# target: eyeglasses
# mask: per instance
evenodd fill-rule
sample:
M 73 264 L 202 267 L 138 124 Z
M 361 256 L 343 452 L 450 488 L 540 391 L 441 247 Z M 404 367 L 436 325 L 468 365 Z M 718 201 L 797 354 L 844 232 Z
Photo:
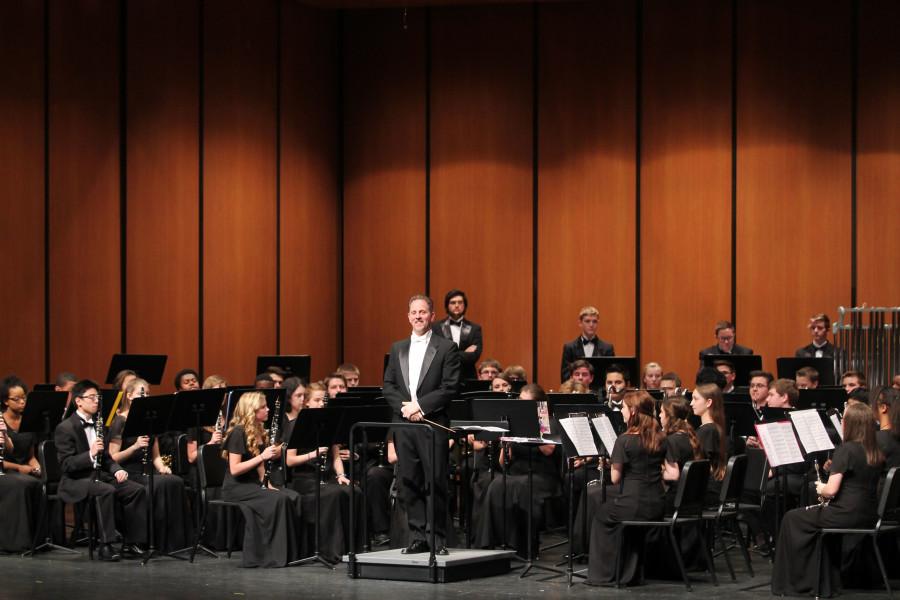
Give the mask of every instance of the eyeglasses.
M 768 386 L 764 384 L 750 384 L 749 388 L 767 388 Z
M 93 394 L 95 395 L 83 395 L 78 397 L 80 398 L 91 401 L 98 401 L 101 397 L 97 394 Z

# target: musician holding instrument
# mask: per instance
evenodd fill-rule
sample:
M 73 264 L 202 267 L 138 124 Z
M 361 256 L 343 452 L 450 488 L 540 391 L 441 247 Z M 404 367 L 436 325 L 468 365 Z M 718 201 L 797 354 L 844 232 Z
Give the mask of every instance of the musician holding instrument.
M 0 403 L 6 406 L 0 418 L 0 552 L 23 552 L 31 546 L 38 515 L 41 497 L 40 468 L 34 454 L 34 434 L 18 432 L 26 403 L 27 385 L 21 380 L 12 375 L 0 382 Z
M 147 542 L 147 499 L 145 489 L 141 484 L 129 480 L 129 473 L 108 455 L 103 437 L 105 425 L 102 421 L 100 386 L 90 380 L 80 380 L 71 391 L 77 409 L 56 427 L 54 438 L 61 471 L 58 493 L 61 500 L 68 503 L 76 503 L 91 497 L 98 500 L 98 532 L 100 544 L 99 559 L 109 561 L 119 560 L 120 556 L 111 546 L 116 540 L 115 504 L 121 507 L 124 518 L 121 529 L 127 543 L 142 545 Z
M 816 493 L 829 502 L 808 508 L 802 507 L 790 511 L 785 515 L 780 528 L 772 577 L 772 593 L 778 595 L 809 595 L 816 590 L 816 574 L 820 571 L 819 597 L 830 597 L 841 590 L 840 565 L 832 565 L 830 552 L 825 550 L 822 555 L 821 571 L 816 564 L 816 550 L 820 528 L 869 528 L 877 521 L 876 502 L 876 490 L 882 470 L 884 458 L 877 445 L 875 431 L 872 425 L 874 418 L 872 410 L 866 405 L 857 403 L 847 407 L 842 423 L 843 443 L 835 450 L 827 483 L 816 483 Z
M 300 528 L 301 506 L 300 495 L 292 489 L 279 489 L 271 485 L 263 490 L 261 483 L 264 477 L 266 461 L 279 459 L 282 449 L 272 441 L 264 427 L 270 410 L 262 392 L 250 391 L 242 394 L 235 409 L 223 442 L 223 456 L 227 462 L 223 491 L 223 499 L 240 504 L 246 524 L 243 545 L 242 567 L 282 567 L 300 557 Z
M 885 471 L 900 464 L 900 391 L 890 388 L 883 388 L 879 394 L 877 400 L 877 415 L 879 423 L 879 430 L 876 434 L 876 440 L 885 458 Z
M 133 400 L 150 394 L 150 385 L 143 379 L 134 377 L 127 384 L 120 404 L 109 430 L 109 453 L 113 460 L 128 472 L 130 481 L 149 486 L 149 469 L 154 469 L 154 542 L 157 550 L 168 553 L 187 547 L 192 539 L 193 524 L 183 480 L 172 473 L 171 468 L 164 463 L 160 455 L 158 439 L 153 438 L 152 445 L 148 436 L 122 437 Z

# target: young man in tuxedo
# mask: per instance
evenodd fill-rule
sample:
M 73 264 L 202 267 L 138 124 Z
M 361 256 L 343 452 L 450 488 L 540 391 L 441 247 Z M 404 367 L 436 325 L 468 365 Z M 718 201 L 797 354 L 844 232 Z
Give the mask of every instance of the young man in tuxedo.
M 65 502 L 75 503 L 89 498 L 96 502 L 97 511 L 98 533 L 100 540 L 99 559 L 109 561 L 119 560 L 120 556 L 111 546 L 116 540 L 115 525 L 115 503 L 120 504 L 124 518 L 124 533 L 127 541 L 133 544 L 146 544 L 147 502 L 143 485 L 128 480 L 128 473 L 108 456 L 103 440 L 98 438 L 95 421 L 103 416 L 99 414 L 100 400 L 100 387 L 90 380 L 81 380 L 70 390 L 77 409 L 56 427 L 54 436 L 58 460 L 62 474 L 58 488 L 59 498 Z
M 809 330 L 812 337 L 811 343 L 796 350 L 795 356 L 799 358 L 834 358 L 835 349 L 832 343 L 828 341 L 828 331 L 830 327 L 830 318 L 825 313 L 820 313 L 810 318 L 809 325 Z
M 408 303 L 408 320 L 412 328 L 411 336 L 395 342 L 390 350 L 388 366 L 385 371 L 383 388 L 385 399 L 393 409 L 395 422 L 423 423 L 425 419 L 444 427 L 449 426 L 449 417 L 446 410 L 457 393 L 460 379 L 460 353 L 457 344 L 435 333 L 431 327 L 434 317 L 433 302 L 428 296 L 416 295 Z M 443 555 L 449 554 L 446 547 L 448 480 L 448 438 L 445 430 L 432 425 L 433 438 L 420 429 L 398 428 L 394 433 L 398 463 L 397 467 L 401 494 L 406 509 L 411 541 L 403 553 L 408 554 L 428 552 L 430 548 L 428 540 L 427 503 L 429 499 L 429 486 L 434 473 L 434 513 L 435 553 Z M 430 457 L 432 439 L 434 446 L 434 463 Z
M 572 363 L 580 358 L 598 356 L 615 356 L 614 346 L 597 337 L 596 333 L 599 323 L 599 312 L 594 306 L 586 306 L 579 312 L 579 326 L 581 330 L 581 335 L 573 341 L 564 344 L 562 352 L 561 371 L 561 382 L 567 381 L 571 377 Z
M 435 332 L 441 336 L 456 343 L 460 351 L 461 369 L 461 380 L 472 380 L 477 379 L 476 364 L 481 355 L 483 348 L 482 326 L 465 318 L 468 305 L 466 294 L 462 290 L 454 289 L 445 294 L 444 305 L 447 313 L 447 317 L 433 326 Z
M 699 353 L 700 359 L 700 366 L 703 367 L 703 357 L 709 355 L 753 355 L 753 349 L 736 344 L 736 329 L 734 324 L 729 321 L 723 321 L 716 322 L 715 330 L 716 340 L 716 344 L 707 348 L 702 349 Z

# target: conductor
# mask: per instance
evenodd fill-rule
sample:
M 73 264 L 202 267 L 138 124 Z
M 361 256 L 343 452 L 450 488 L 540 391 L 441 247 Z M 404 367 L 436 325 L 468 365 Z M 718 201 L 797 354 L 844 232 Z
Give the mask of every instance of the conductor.
M 408 319 L 412 329 L 411 337 L 395 342 L 392 346 L 384 379 L 384 396 L 394 411 L 394 422 L 408 422 L 420 423 L 425 419 L 448 427 L 449 419 L 446 410 L 457 393 L 460 374 L 460 361 L 459 350 L 454 342 L 433 333 L 431 326 L 434 316 L 433 300 L 425 295 L 414 295 L 408 302 Z M 430 547 L 427 541 L 427 506 L 432 470 L 435 482 L 434 511 L 435 553 L 443 555 L 449 554 L 446 547 L 448 479 L 448 439 L 445 431 L 434 426 L 434 465 L 430 458 L 430 438 L 425 431 L 401 428 L 394 433 L 398 459 L 398 472 L 401 498 L 406 506 L 411 543 L 401 552 L 408 554 L 429 552 Z

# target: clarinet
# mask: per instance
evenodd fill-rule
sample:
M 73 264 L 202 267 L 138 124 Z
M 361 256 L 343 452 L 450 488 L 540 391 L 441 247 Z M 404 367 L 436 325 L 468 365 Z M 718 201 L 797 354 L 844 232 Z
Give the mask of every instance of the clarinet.
M 270 444 L 275 445 L 278 434 L 278 423 L 280 419 L 280 408 L 281 404 L 280 397 L 276 397 L 274 413 L 270 426 L 269 435 Z M 261 484 L 261 488 L 266 489 L 269 485 L 273 463 L 272 459 L 266 462 L 264 476 Z
M 7 425 L 3 416 L 0 413 L 0 423 L 4 424 L 4 429 L 0 435 L 0 476 L 5 475 L 5 463 L 6 435 L 6 429 Z
M 142 471 L 143 475 L 148 476 L 149 474 L 149 462 L 150 454 L 149 443 L 148 446 L 143 448 L 142 456 L 141 460 L 142 464 Z M 146 390 L 143 385 L 141 387 L 140 397 L 146 397 Z
M 102 392 L 98 391 L 98 410 L 94 417 L 94 422 L 96 437 L 97 440 L 104 441 L 103 408 L 102 410 L 103 402 Z M 98 451 L 93 460 L 94 476 L 94 481 L 101 481 L 102 455 L 105 450 Z
M 807 510 L 811 508 L 828 506 L 830 499 L 826 498 L 821 495 L 817 495 L 818 503 L 806 507 Z M 824 483 L 821 473 L 820 467 L 817 460 L 814 458 L 814 466 L 816 473 L 817 483 Z

